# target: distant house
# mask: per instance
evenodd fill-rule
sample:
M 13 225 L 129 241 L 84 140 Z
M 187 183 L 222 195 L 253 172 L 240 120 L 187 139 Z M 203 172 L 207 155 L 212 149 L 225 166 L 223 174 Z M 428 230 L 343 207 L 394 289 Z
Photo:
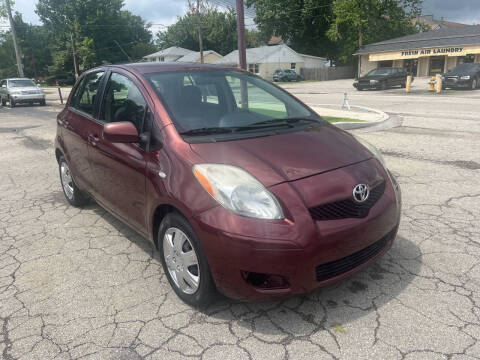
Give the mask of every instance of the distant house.
M 204 63 L 209 63 L 207 64 L 213 63 L 218 60 L 222 58 L 222 56 L 216 52 L 212 50 L 208 50 L 203 52 L 204 59 Z M 201 59 L 200 52 L 192 52 L 176 60 L 178 62 L 195 62 L 200 63 Z
M 285 44 L 281 44 L 274 46 L 265 46 L 247 49 L 246 53 L 248 68 L 249 71 L 258 75 L 266 79 L 272 79 L 274 72 L 278 69 L 292 69 L 299 73 L 304 68 L 322 68 L 326 67 L 327 61 L 325 58 L 302 54 L 298 53 Z M 235 50 L 215 62 L 217 64 L 238 66 L 238 50 Z
M 143 57 L 148 61 L 159 62 L 200 62 L 200 52 L 195 52 L 184 48 L 178 47 L 170 47 L 168 48 L 149 55 Z M 204 54 L 204 63 L 212 63 L 221 58 L 222 56 L 216 52 L 211 50 L 207 50 L 203 52 Z
M 193 53 L 193 51 L 184 48 L 178 47 L 169 47 L 169 48 L 159 51 L 149 55 L 143 56 L 147 61 L 166 62 L 175 62 L 180 58 L 188 54 Z
M 439 21 L 438 19 L 434 19 L 434 15 L 421 15 L 423 16 L 418 16 L 412 20 L 413 24 L 416 25 L 420 25 L 420 24 L 428 28 L 428 30 L 437 30 L 445 28 L 460 27 L 469 26 L 466 24 L 456 22 L 448 21 L 447 21 L 442 17 Z

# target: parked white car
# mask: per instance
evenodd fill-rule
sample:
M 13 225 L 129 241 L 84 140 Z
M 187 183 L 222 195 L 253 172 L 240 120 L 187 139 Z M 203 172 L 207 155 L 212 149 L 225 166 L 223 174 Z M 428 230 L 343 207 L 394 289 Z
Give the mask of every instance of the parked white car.
M 0 102 L 2 106 L 6 106 L 7 101 L 12 108 L 16 106 L 16 104 L 25 103 L 32 105 L 34 103 L 38 103 L 41 105 L 46 105 L 45 95 L 44 91 L 36 85 L 33 80 L 26 78 L 12 78 L 8 79 L 0 80 Z

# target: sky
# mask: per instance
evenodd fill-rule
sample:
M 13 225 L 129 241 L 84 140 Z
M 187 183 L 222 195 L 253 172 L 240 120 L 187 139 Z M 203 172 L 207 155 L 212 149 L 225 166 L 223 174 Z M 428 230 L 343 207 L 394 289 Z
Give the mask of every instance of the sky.
M 187 11 L 186 0 L 124 0 L 126 8 L 135 14 L 139 15 L 146 20 L 156 24 L 169 25 L 175 22 L 177 16 L 183 15 Z M 440 19 L 442 16 L 446 20 L 468 23 L 469 24 L 480 24 L 480 0 L 424 0 L 423 14 L 433 14 L 435 18 Z M 24 21 L 38 24 L 40 21 L 34 11 L 37 0 L 15 0 L 15 5 L 14 10 L 23 14 Z M 212 3 L 229 3 L 233 4 L 236 0 L 211 0 Z M 251 23 L 252 19 L 247 17 L 253 15 L 252 10 L 247 10 L 246 16 L 247 16 L 246 22 Z M 157 25 L 152 29 L 155 31 L 162 28 L 162 25 Z

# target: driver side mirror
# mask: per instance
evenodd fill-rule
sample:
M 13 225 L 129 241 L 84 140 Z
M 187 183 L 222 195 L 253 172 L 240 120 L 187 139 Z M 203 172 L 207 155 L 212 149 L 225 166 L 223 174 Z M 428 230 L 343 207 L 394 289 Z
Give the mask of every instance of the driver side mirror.
M 103 134 L 103 138 L 108 141 L 114 143 L 137 143 L 140 139 L 136 128 L 133 123 L 127 121 L 125 122 L 119 122 L 109 123 L 104 125 Z

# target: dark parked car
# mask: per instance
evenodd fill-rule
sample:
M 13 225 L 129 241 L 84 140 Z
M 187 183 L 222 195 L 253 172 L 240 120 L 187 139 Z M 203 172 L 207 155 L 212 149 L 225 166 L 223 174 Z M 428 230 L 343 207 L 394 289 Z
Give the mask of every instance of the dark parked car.
M 72 91 L 66 107 L 57 117 L 56 154 L 61 182 L 67 201 L 74 206 L 81 206 L 91 197 L 113 214 L 152 241 L 159 251 L 161 263 L 171 286 L 181 299 L 192 305 L 203 305 L 210 302 L 217 290 L 228 296 L 239 299 L 260 299 L 283 295 L 304 293 L 347 277 L 379 258 L 391 247 L 397 233 L 401 209 L 401 196 L 399 186 L 374 147 L 324 121 L 315 112 L 280 88 L 252 74 L 235 69 L 197 64 L 142 63 L 96 68 L 82 75 Z
M 371 89 L 380 89 L 384 90 L 390 87 L 395 86 L 401 86 L 402 88 L 406 87 L 407 76 L 410 74 L 404 69 L 392 67 L 393 68 L 380 68 L 372 70 L 364 76 L 354 80 L 353 86 L 358 90 Z M 412 79 L 413 82 L 413 76 Z
M 305 79 L 302 75 L 298 74 L 293 70 L 283 70 L 277 69 L 279 70 L 276 70 L 273 76 L 273 80 L 276 82 L 281 81 L 301 81 Z
M 443 76 L 443 88 L 466 88 L 474 90 L 480 86 L 480 63 L 466 63 L 457 66 L 448 72 Z

